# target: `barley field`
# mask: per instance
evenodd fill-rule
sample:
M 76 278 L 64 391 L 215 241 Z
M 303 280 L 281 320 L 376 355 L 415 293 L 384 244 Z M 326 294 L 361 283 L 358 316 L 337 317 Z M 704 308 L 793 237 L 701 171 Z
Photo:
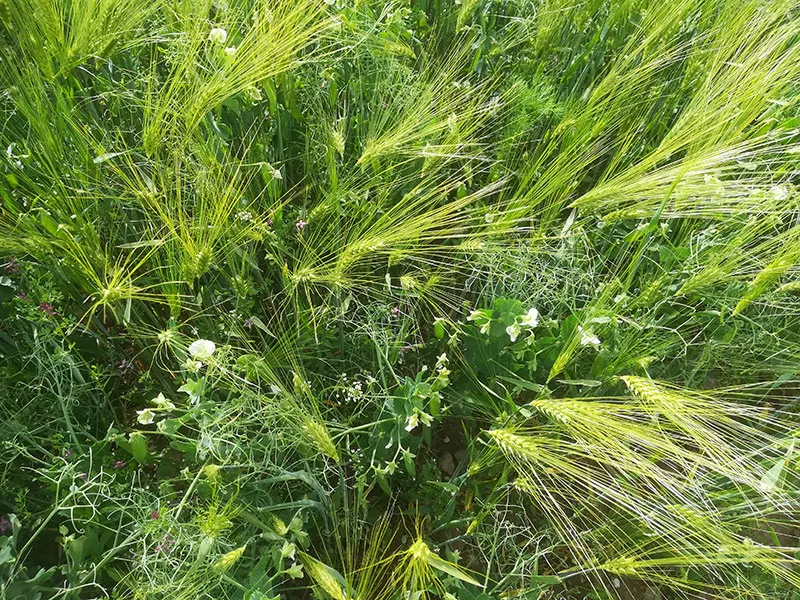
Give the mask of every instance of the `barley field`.
M 0 0 L 0 600 L 800 600 L 800 0 Z

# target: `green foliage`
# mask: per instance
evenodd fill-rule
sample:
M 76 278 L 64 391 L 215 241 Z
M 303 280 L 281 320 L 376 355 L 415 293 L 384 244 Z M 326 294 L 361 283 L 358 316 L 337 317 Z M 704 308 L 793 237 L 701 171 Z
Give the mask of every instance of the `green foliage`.
M 795 598 L 800 592 L 798 569 L 797 385 L 800 354 L 798 184 L 799 4 L 793 0 L 592 0 L 580 4 L 554 0 L 187 0 L 0 0 L 0 599 L 200 599 L 467 600 L 600 598 Z

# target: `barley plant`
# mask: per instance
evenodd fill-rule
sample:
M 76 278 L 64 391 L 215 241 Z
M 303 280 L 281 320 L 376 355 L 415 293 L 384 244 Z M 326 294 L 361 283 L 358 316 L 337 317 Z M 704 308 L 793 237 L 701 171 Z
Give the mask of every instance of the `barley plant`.
M 799 599 L 800 588 L 800 178 L 800 0 L 0 0 L 0 600 L 336 600 Z

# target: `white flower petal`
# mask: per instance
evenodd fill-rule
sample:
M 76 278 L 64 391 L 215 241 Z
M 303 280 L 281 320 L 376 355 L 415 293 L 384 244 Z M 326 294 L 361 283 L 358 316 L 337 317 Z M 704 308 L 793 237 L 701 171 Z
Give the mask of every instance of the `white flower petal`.
M 222 44 L 227 40 L 227 32 L 224 28 L 216 27 L 212 28 L 209 34 L 209 39 L 210 41 Z
M 152 410 L 148 409 L 145 409 L 137 411 L 137 421 L 141 424 L 145 425 L 152 424 L 155 418 L 155 414 Z
M 188 350 L 190 355 L 194 358 L 200 361 L 208 361 L 215 351 L 216 347 L 215 343 L 209 340 L 199 339 L 194 342 L 190 345 Z
M 598 347 L 601 343 L 601 340 L 590 331 L 584 330 L 584 328 L 579 325 L 578 329 L 581 335 L 581 345 L 586 346 L 590 345 Z
M 520 320 L 520 324 L 524 326 L 531 327 L 537 327 L 538 323 L 539 314 L 537 308 L 531 308 Z
M 159 410 L 171 410 L 175 408 L 175 406 L 170 400 L 166 399 L 162 392 L 157 397 L 152 399 L 151 402 L 156 405 Z
M 520 324 L 515 323 L 506 327 L 506 332 L 509 336 L 511 342 L 515 342 L 517 339 L 521 331 Z
M 416 428 L 419 422 L 419 415 L 415 412 L 409 416 L 407 420 L 407 424 L 405 430 L 409 432 Z

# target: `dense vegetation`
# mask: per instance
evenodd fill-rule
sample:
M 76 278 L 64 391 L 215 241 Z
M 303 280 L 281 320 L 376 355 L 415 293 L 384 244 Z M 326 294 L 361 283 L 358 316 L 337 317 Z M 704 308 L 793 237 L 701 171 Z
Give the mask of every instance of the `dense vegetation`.
M 797 388 L 800 365 L 800 196 L 796 189 L 800 151 L 800 0 L 0 0 L 0 599 L 450 600 L 800 598 Z

